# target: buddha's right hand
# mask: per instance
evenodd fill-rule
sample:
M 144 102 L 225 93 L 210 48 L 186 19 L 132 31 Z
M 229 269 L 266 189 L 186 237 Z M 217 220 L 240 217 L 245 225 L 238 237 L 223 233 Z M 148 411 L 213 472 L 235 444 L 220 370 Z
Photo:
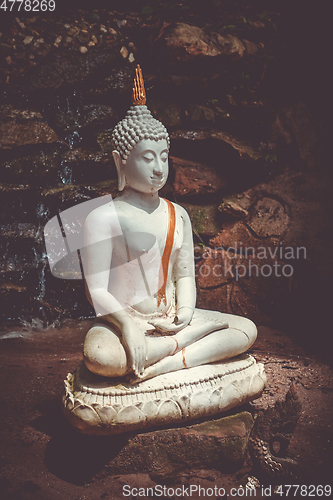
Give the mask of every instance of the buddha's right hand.
M 130 323 L 123 328 L 122 336 L 124 344 L 125 349 L 127 353 L 131 367 L 133 370 L 134 374 L 138 377 L 142 376 L 144 370 L 147 354 L 147 346 L 146 339 L 144 333 L 140 331 L 134 323 Z

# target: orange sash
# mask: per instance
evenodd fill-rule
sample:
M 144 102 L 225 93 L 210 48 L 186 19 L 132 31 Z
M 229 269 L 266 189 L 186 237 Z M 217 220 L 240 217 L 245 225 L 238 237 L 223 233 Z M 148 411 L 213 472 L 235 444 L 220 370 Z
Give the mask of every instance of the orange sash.
M 167 282 L 169 261 L 174 241 L 174 236 L 176 220 L 176 214 L 174 204 L 165 198 L 168 208 L 168 227 L 165 246 L 162 257 L 161 264 L 161 268 L 163 275 L 163 279 L 164 279 L 162 287 L 158 290 L 158 307 L 163 299 L 165 306 L 166 304 L 166 288 Z

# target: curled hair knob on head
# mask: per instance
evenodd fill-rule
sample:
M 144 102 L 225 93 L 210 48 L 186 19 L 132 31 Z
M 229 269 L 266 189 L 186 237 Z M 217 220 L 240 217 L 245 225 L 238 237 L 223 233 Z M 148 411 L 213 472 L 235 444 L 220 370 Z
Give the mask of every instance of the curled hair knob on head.
M 128 156 L 135 145 L 142 139 L 148 139 L 156 141 L 166 139 L 169 150 L 170 145 L 170 141 L 168 133 L 166 129 L 162 123 L 154 118 L 146 105 L 146 96 L 142 74 L 139 64 L 136 69 L 136 74 L 134 80 L 132 99 L 133 104 L 127 112 L 125 118 L 116 125 L 113 131 L 111 138 L 112 149 L 118 152 L 123 164 L 125 164 Z

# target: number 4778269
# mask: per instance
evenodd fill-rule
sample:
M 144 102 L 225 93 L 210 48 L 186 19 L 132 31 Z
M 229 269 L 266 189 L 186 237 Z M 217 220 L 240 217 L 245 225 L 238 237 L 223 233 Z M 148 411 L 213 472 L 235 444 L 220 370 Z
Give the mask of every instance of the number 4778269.
M 50 11 L 54 11 L 56 6 L 55 4 L 55 0 L 3 0 L 0 6 L 0 10 L 1 9 L 5 11 L 9 10 L 11 12 L 16 11 L 18 12 L 23 11 L 30 12 L 28 11 L 36 12 L 43 11 L 41 12 Z

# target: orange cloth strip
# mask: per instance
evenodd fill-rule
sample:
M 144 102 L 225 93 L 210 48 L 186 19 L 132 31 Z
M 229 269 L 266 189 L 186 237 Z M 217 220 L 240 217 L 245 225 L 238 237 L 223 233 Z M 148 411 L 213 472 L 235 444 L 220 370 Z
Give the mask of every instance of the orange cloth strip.
M 171 354 L 174 355 L 178 349 L 179 345 L 177 339 L 174 337 L 169 337 L 172 338 L 176 343 L 176 347 L 173 353 Z
M 183 348 L 182 351 L 182 358 L 184 367 L 187 368 L 187 366 L 185 360 L 185 348 Z
M 163 299 L 166 306 L 166 288 L 167 282 L 169 261 L 174 241 L 174 236 L 176 220 L 176 214 L 174 205 L 168 200 L 165 200 L 168 206 L 168 227 L 165 247 L 163 252 L 161 264 L 162 271 L 164 280 L 162 286 L 158 292 L 158 307 Z

